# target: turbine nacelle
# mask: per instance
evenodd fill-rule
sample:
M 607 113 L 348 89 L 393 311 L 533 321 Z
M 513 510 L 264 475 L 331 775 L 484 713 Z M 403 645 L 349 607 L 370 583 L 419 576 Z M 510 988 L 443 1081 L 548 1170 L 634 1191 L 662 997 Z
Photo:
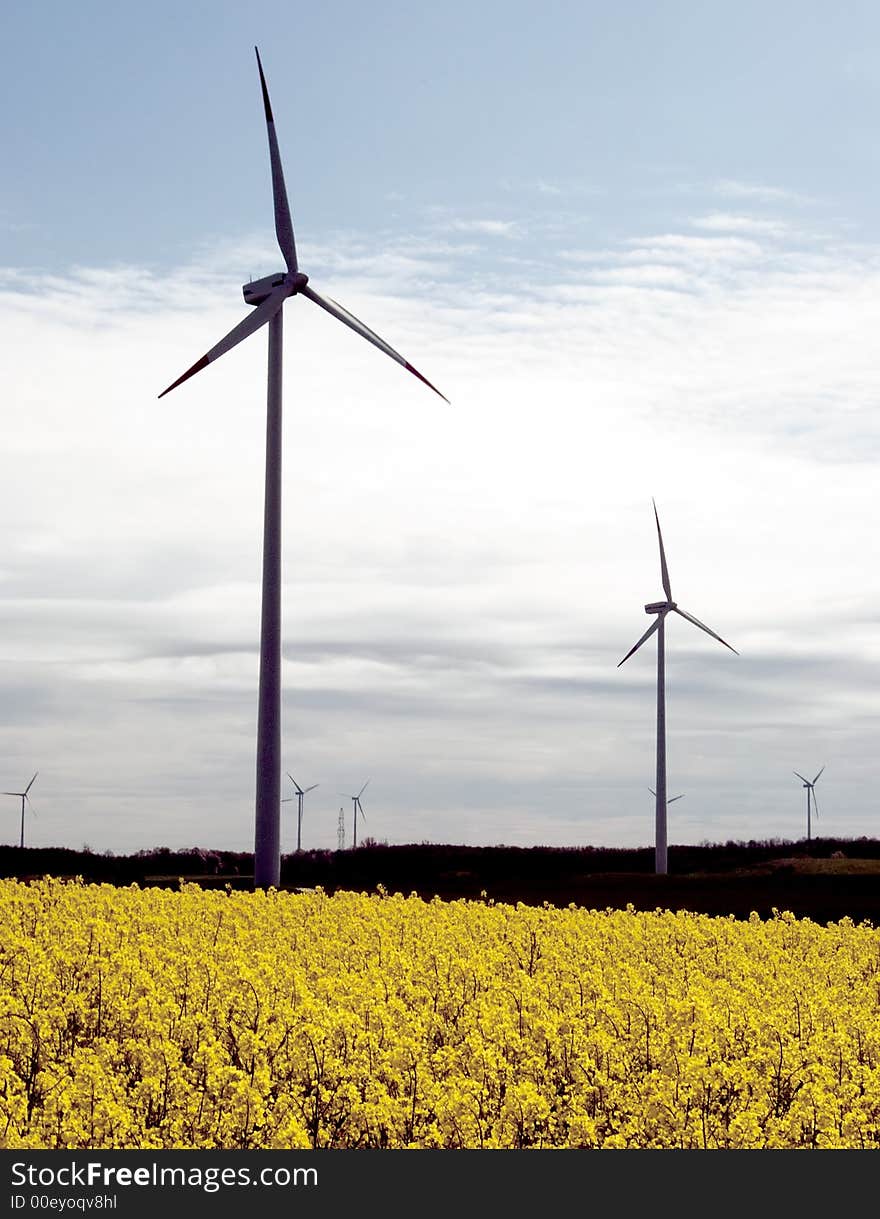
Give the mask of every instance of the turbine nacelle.
M 289 289 L 289 295 L 294 295 L 303 289 L 308 283 L 308 276 L 301 272 L 294 272 L 276 273 L 248 283 L 242 289 L 245 302 L 254 306 L 260 305 L 277 289 L 286 285 Z
M 663 614 L 668 612 L 677 608 L 676 603 L 672 601 L 664 601 L 645 605 L 645 610 L 646 614 Z

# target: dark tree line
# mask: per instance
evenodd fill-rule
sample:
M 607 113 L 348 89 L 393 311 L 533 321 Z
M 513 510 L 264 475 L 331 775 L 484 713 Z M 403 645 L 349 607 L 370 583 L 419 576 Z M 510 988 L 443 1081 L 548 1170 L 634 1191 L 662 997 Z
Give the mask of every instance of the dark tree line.
M 774 907 L 823 922 L 846 916 L 880 925 L 880 872 L 864 872 L 845 861 L 880 860 L 880 840 L 864 839 L 814 839 L 811 843 L 776 840 L 670 846 L 668 876 L 654 876 L 654 849 L 517 847 L 429 844 L 386 845 L 368 840 L 357 849 L 305 851 L 282 857 L 281 887 L 375 892 L 378 888 L 429 898 L 485 900 L 621 908 L 630 903 L 638 909 L 670 908 L 747 918 L 753 910 L 766 918 Z M 80 877 L 86 882 L 174 886 L 183 878 L 210 887 L 253 888 L 253 854 L 201 848 L 143 850 L 129 856 L 56 848 L 23 848 L 0 845 L 0 876 L 30 879 L 46 876 Z

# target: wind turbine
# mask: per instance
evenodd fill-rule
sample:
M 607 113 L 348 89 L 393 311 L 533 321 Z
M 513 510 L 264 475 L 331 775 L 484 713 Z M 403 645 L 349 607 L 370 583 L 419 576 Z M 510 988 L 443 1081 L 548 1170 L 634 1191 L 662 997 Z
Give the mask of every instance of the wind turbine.
M 33 806 L 28 794 L 39 772 L 35 773 L 23 792 L 3 792 L 2 794 L 20 797 L 22 802 L 21 807 L 21 819 L 20 848 L 24 847 L 25 807 L 26 803 L 31 806 L 31 811 L 35 813 Z
M 318 293 L 309 283 L 309 277 L 300 270 L 273 116 L 259 53 L 255 47 L 267 128 L 274 206 L 276 236 L 287 269 L 243 286 L 244 300 L 256 309 L 158 396 L 164 396 L 268 323 L 268 382 L 260 662 L 257 736 L 254 887 L 277 887 L 280 882 L 280 814 L 281 784 L 280 752 L 281 686 L 281 459 L 282 406 L 282 306 L 289 297 L 304 296 L 395 360 L 445 400 L 445 396 L 387 343 L 335 301 Z
M 301 788 L 291 774 L 287 772 L 288 777 L 294 785 L 296 790 L 297 808 L 297 852 L 301 851 L 301 830 L 303 811 L 303 803 L 304 795 L 318 787 L 318 783 L 305 789 Z M 289 802 L 290 798 L 281 802 Z
M 807 844 L 811 839 L 811 796 L 815 814 L 818 820 L 818 807 L 815 795 L 814 787 L 818 779 L 825 768 L 824 764 L 812 782 L 808 780 L 798 772 L 793 772 L 798 778 L 802 780 L 803 785 L 807 791 Z
M 711 629 L 688 612 L 681 609 L 673 599 L 656 504 L 652 498 L 659 544 L 662 583 L 667 600 L 645 605 L 645 613 L 656 616 L 654 622 L 618 664 L 618 668 L 643 645 L 656 631 L 658 635 L 657 691 L 657 733 L 655 815 L 655 873 L 667 874 L 666 720 L 665 711 L 665 620 L 668 612 L 675 612 L 737 654 L 736 650 Z
M 370 780 L 368 779 L 363 786 L 357 795 L 349 795 L 353 802 L 353 848 L 357 846 L 357 824 L 358 810 L 361 816 L 365 820 L 363 809 L 360 798 L 365 790 Z

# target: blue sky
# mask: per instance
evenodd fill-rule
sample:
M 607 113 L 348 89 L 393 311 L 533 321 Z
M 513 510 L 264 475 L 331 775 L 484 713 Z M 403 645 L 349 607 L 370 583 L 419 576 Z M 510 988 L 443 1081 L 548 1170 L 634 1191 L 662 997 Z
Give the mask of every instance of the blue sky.
M 725 179 L 787 192 L 817 213 L 870 235 L 875 223 L 871 197 L 878 166 L 872 119 L 877 100 L 877 41 L 880 19 L 873 4 L 630 3 L 623 6 L 565 3 L 396 4 L 299 6 L 288 3 L 112 5 L 17 5 L 7 17 L 2 81 L 4 112 L 18 118 L 6 128 L 3 254 L 14 265 L 64 265 L 84 259 L 127 263 L 135 255 L 157 269 L 188 259 L 199 243 L 265 226 L 263 118 L 254 98 L 252 45 L 261 44 L 279 120 L 298 223 L 305 231 L 350 228 L 384 229 L 394 200 L 404 226 L 418 224 L 424 209 L 447 208 L 462 216 L 490 205 L 522 223 L 570 211 L 555 192 L 588 195 L 587 233 L 603 241 L 618 239 L 634 225 L 663 221 Z
M 822 832 L 876 836 L 878 632 L 876 551 L 878 254 L 876 137 L 880 15 L 871 4 L 381 4 L 18 5 L 7 15 L 0 59 L 5 123 L 0 191 L 0 315 L 7 341 L 7 442 L 0 500 L 0 731 L 2 786 L 17 790 L 39 769 L 27 841 L 125 850 L 158 845 L 251 848 L 265 356 L 262 333 L 158 403 L 158 393 L 244 316 L 240 284 L 277 268 L 267 150 L 253 46 L 259 44 L 271 94 L 301 260 L 314 283 L 374 327 L 452 400 L 451 408 L 302 299 L 285 307 L 285 768 L 308 786 L 304 845 L 335 846 L 338 807 L 369 778 L 365 831 L 387 841 L 648 844 L 653 840 L 654 641 L 618 671 L 617 662 L 646 627 L 643 604 L 661 597 L 651 499 L 657 497 L 676 599 L 740 650 L 738 659 L 678 619 L 668 629 L 669 764 L 670 842 L 802 836 L 805 801 L 792 771 L 817 772 Z M 18 807 L 10 798 L 4 837 L 18 840 Z

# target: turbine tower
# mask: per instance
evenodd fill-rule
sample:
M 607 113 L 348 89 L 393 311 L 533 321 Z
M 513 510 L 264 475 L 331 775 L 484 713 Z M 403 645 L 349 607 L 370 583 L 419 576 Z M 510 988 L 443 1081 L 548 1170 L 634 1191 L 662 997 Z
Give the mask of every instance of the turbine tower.
M 6 792 L 0 793 L 21 798 L 21 818 L 20 841 L 20 847 L 24 848 L 25 812 L 25 805 L 27 804 L 31 807 L 31 811 L 34 812 L 33 806 L 28 794 L 39 772 L 35 773 L 23 792 Z
M 360 798 L 365 790 L 370 780 L 368 779 L 360 790 L 358 794 L 349 796 L 353 803 L 353 848 L 357 847 L 357 824 L 358 812 L 360 812 L 361 817 L 365 820 L 363 809 Z
M 261 627 L 256 773 L 254 887 L 276 887 L 280 884 L 281 718 L 281 476 L 282 392 L 282 308 L 288 297 L 304 296 L 395 360 L 446 401 L 445 396 L 386 342 L 336 302 L 319 294 L 309 283 L 309 277 L 300 270 L 273 115 L 259 53 L 255 47 L 268 135 L 276 236 L 287 269 L 243 286 L 244 299 L 255 310 L 158 396 L 164 396 L 268 323 L 268 378 Z
M 294 785 L 296 791 L 297 807 L 297 844 L 296 848 L 297 852 L 301 851 L 301 831 L 303 811 L 303 800 L 305 794 L 317 788 L 318 784 L 312 785 L 303 790 L 289 772 L 286 773 L 288 777 Z
M 792 772 L 801 780 L 807 792 L 807 842 L 809 846 L 811 839 L 811 796 L 814 812 L 818 820 L 818 807 L 814 790 L 816 782 L 825 768 L 824 764 L 812 782 L 808 780 L 798 772 Z
M 665 620 L 668 613 L 675 612 L 737 654 L 736 650 L 706 625 L 679 607 L 673 599 L 656 504 L 652 499 L 658 536 L 662 584 L 667 600 L 644 605 L 646 614 L 656 616 L 654 622 L 618 664 L 618 668 L 631 656 L 656 632 L 658 636 L 656 781 L 655 802 L 655 873 L 667 874 L 666 718 L 665 713 Z

